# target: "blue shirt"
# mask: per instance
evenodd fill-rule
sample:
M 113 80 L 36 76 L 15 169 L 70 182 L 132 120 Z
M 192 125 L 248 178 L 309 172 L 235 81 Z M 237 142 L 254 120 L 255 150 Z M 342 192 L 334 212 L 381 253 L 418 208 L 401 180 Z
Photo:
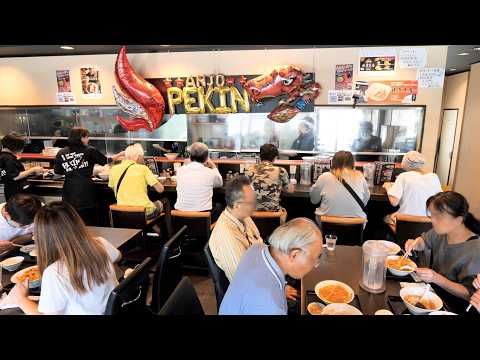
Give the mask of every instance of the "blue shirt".
M 219 311 L 219 315 L 287 315 L 288 311 L 288 307 L 285 292 L 285 287 L 286 283 L 284 274 L 270 254 L 268 246 L 264 244 L 254 244 L 246 251 L 241 260 L 221 304 Z

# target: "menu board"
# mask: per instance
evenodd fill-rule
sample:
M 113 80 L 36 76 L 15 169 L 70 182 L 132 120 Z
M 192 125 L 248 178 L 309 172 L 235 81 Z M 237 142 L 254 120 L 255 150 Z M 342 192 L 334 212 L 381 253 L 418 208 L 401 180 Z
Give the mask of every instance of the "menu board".
M 414 80 L 393 80 L 389 81 L 376 81 L 368 83 L 368 88 L 365 92 L 366 97 L 369 104 L 409 104 L 415 102 L 418 91 L 418 81 Z
M 336 65 L 335 74 L 335 90 L 352 90 L 353 70 L 353 64 L 345 64 L 343 65 Z
M 102 91 L 100 79 L 100 73 L 99 69 L 94 66 L 85 66 L 80 68 L 82 89 L 82 98 L 87 99 L 102 99 Z
M 69 70 L 56 70 L 57 90 L 57 103 L 61 104 L 70 103 L 75 103 L 75 98 L 73 92 L 71 91 L 70 72 Z

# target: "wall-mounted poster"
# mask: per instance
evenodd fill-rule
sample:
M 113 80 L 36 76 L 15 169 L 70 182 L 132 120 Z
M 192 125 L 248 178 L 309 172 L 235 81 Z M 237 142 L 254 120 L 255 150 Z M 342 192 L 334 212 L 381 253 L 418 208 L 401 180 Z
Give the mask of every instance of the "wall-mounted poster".
M 356 102 L 357 104 L 366 103 L 367 103 L 367 97 L 365 93 L 368 88 L 368 82 L 366 81 L 356 81 L 355 84 L 355 93 L 358 97 L 357 101 Z
M 416 97 L 418 92 L 418 81 L 414 80 L 397 80 L 393 81 L 379 81 L 369 82 L 368 88 L 365 92 L 369 104 L 410 104 L 416 101 Z
M 417 70 L 417 79 L 419 83 L 420 88 L 442 88 L 443 86 L 445 69 L 441 68 L 425 68 Z
M 99 74 L 99 69 L 93 66 L 85 66 L 80 68 L 81 79 L 82 89 L 82 99 L 101 99 L 102 97 L 101 84 Z
M 352 90 L 353 68 L 353 64 L 344 64 L 342 65 L 336 65 L 335 74 L 335 90 Z
M 75 99 L 74 95 L 71 90 L 71 87 L 69 70 L 56 70 L 57 90 L 57 103 L 61 104 L 68 103 L 74 103 Z
M 399 55 L 399 64 L 400 68 L 422 68 L 426 66 L 427 60 L 427 53 L 426 48 L 401 48 Z
M 353 90 L 329 90 L 328 93 L 328 104 L 345 104 L 349 105 L 353 103 Z
M 395 49 L 369 49 L 367 50 L 361 50 L 359 54 L 359 73 L 371 72 L 375 73 L 382 72 L 394 72 L 396 63 L 396 53 Z

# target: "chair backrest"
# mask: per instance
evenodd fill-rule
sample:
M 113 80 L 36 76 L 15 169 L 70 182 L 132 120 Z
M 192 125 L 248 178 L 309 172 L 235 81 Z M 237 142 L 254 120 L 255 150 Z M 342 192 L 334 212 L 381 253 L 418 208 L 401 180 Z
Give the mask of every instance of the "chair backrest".
M 365 219 L 363 218 L 329 216 L 320 216 L 321 228 L 323 236 L 330 235 L 337 235 L 337 244 L 344 245 L 361 245 L 363 242 L 363 235 Z
M 268 238 L 273 232 L 281 223 L 281 216 L 284 214 L 281 212 L 259 211 L 254 211 L 251 217 L 258 229 L 261 236 L 265 243 L 268 243 Z
M 194 251 L 202 251 L 210 236 L 211 217 L 211 213 L 207 211 L 203 212 L 173 210 L 171 212 L 173 231 L 177 231 L 186 225 L 187 226 L 187 230 L 185 234 L 185 248 Z
M 152 304 L 151 304 L 153 311 L 157 313 L 176 287 L 182 278 L 181 265 L 181 245 L 188 226 L 184 226 L 172 236 L 163 247 L 160 254 L 153 280 L 152 293 Z
M 104 315 L 111 315 L 131 313 L 147 313 L 147 294 L 150 282 L 149 277 L 149 272 L 154 263 L 151 257 L 147 257 L 141 264 L 137 265 L 133 271 L 114 289 L 113 289 L 109 297 Z
M 414 239 L 432 228 L 431 220 L 429 217 L 419 216 L 413 216 L 409 215 L 397 214 L 396 219 L 396 239 L 398 244 L 403 247 L 403 246 L 408 239 Z
M 158 315 L 205 315 L 204 311 L 193 286 L 191 280 L 187 277 L 183 277 L 183 278 L 173 292 L 161 309 Z
M 129 206 L 113 204 L 109 206 L 110 214 L 110 227 L 118 227 L 140 229 L 144 229 L 147 224 L 145 214 L 145 208 L 140 206 Z
M 204 248 L 204 252 L 207 259 L 208 266 L 211 274 L 214 285 L 215 292 L 217 305 L 217 312 L 230 283 L 224 272 L 216 263 L 209 247 L 208 243 Z

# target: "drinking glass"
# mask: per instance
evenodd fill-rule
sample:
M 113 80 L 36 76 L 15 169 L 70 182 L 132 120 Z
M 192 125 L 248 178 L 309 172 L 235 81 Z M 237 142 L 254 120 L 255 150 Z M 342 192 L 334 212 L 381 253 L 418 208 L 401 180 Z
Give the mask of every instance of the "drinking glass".
M 333 235 L 326 235 L 325 237 L 327 248 L 327 250 L 332 251 L 336 250 L 335 249 L 336 242 L 337 240 L 337 236 Z

